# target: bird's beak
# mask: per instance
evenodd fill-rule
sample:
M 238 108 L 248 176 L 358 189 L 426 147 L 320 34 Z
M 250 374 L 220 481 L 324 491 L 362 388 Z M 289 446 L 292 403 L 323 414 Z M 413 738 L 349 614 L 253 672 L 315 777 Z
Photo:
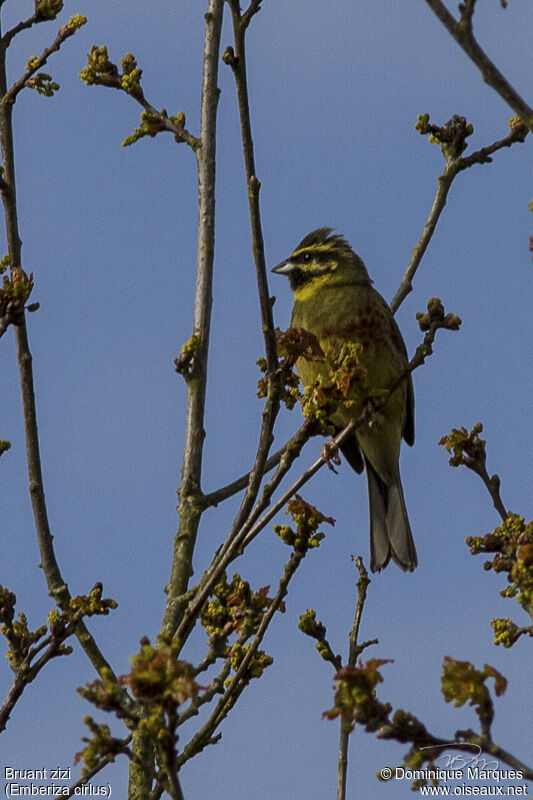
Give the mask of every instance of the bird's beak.
M 287 259 L 276 266 L 271 270 L 273 273 L 280 274 L 288 275 L 294 269 L 294 265 Z

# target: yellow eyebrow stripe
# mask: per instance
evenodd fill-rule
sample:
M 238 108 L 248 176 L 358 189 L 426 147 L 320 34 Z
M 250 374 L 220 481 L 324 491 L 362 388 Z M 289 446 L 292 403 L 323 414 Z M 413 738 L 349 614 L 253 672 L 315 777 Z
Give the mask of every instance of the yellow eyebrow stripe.
M 312 254 L 318 252 L 329 252 L 334 249 L 334 245 L 325 243 L 325 244 L 312 245 L 310 246 L 295 250 L 291 256 L 294 257 L 304 253 L 309 252 Z

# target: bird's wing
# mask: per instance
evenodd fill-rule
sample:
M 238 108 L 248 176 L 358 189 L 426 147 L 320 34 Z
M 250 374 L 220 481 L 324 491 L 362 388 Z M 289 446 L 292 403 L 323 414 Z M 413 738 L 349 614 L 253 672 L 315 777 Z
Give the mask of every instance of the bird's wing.
M 403 438 L 410 447 L 414 444 L 415 437 L 414 408 L 415 402 L 413 384 L 411 375 L 409 375 L 407 379 L 408 387 L 406 402 L 406 417 L 402 432 Z
M 363 458 L 356 436 L 353 434 L 341 444 L 340 449 L 345 458 L 348 463 L 356 473 L 362 473 L 364 468 L 364 463 Z M 343 428 L 336 427 L 336 434 L 340 433 Z

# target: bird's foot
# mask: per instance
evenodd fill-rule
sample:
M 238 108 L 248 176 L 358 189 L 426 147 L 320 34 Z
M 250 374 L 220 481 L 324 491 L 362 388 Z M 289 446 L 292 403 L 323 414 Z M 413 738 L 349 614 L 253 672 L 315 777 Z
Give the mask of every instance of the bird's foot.
M 321 457 L 324 459 L 328 469 L 332 470 L 337 475 L 337 471 L 333 465 L 334 464 L 338 466 L 342 463 L 337 449 L 332 441 L 331 441 L 324 444 L 321 449 Z
M 373 398 L 369 397 L 365 401 L 363 405 L 362 414 L 363 419 L 371 430 L 377 427 L 378 425 L 377 413 L 376 404 Z

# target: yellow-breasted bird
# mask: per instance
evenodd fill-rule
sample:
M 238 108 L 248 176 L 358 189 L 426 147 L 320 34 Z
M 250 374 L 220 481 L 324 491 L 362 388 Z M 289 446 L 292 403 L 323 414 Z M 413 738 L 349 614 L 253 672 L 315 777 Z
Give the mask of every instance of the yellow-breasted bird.
M 312 386 L 321 375 L 326 380 L 332 365 L 326 354 L 338 352 L 345 342 L 357 342 L 363 347 L 357 363 L 366 370 L 365 385 L 384 390 L 390 387 L 406 367 L 408 362 L 405 344 L 389 306 L 374 288 L 363 261 L 356 255 L 346 240 L 328 228 L 321 228 L 307 235 L 288 258 L 271 271 L 288 276 L 294 299 L 291 327 L 304 329 L 314 335 L 326 356 L 325 360 L 307 360 L 301 356 L 296 363 L 296 371 L 305 386 Z M 414 441 L 414 393 L 410 374 L 390 396 L 376 416 L 375 425 L 362 424 L 340 448 L 352 468 L 360 474 L 366 466 L 369 498 L 371 569 L 377 571 L 383 569 L 391 559 L 404 570 L 411 571 L 417 566 L 417 556 L 405 505 L 399 470 L 399 456 L 402 437 L 411 446 Z M 347 393 L 348 404 L 341 403 L 331 416 L 330 421 L 339 432 L 353 419 L 360 417 L 367 400 L 360 385 L 353 383 Z

